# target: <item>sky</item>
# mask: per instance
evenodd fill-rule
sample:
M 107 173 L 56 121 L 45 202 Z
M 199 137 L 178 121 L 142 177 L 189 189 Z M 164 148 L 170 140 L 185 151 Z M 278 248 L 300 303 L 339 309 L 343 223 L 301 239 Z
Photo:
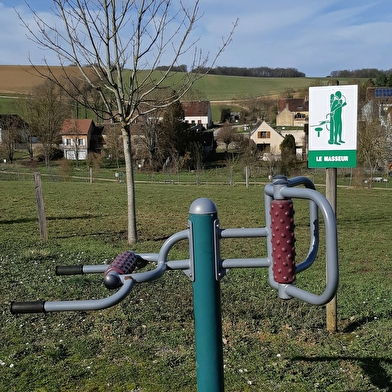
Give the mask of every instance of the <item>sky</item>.
M 380 70 L 392 70 L 392 11 L 391 0 L 247 0 L 200 0 L 200 18 L 197 23 L 193 33 L 204 53 L 215 53 L 224 38 L 228 33 L 238 17 L 238 22 L 231 43 L 221 55 L 215 65 L 221 66 L 244 67 L 294 68 L 310 77 L 324 77 L 330 75 L 332 71 L 349 69 L 376 68 Z M 27 32 L 19 20 L 15 8 L 23 18 L 33 27 L 32 14 L 24 0 L 0 0 L 0 65 L 22 65 L 29 64 L 29 56 L 35 65 L 43 64 L 44 57 L 50 65 L 59 65 L 56 56 L 50 51 L 41 49 L 26 36 Z M 26 0 L 31 6 L 44 20 L 50 21 L 54 25 L 59 26 L 60 22 L 56 20 L 51 9 L 53 1 L 49 0 Z M 185 4 L 192 5 L 193 0 L 183 0 Z

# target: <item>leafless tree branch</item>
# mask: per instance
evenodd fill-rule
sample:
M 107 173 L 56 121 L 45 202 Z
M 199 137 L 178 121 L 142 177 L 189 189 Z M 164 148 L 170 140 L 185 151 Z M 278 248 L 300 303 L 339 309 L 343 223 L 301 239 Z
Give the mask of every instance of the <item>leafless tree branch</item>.
M 200 19 L 200 0 L 196 0 L 190 8 L 183 1 L 161 0 L 53 0 L 53 13 L 62 24 L 62 28 L 44 19 L 29 6 L 35 23 L 31 27 L 19 13 L 20 20 L 26 29 L 30 39 L 42 48 L 50 50 L 56 54 L 63 69 L 64 79 L 58 77 L 51 70 L 49 64 L 45 62 L 47 71 L 44 73 L 36 68 L 37 72 L 54 82 L 80 103 L 88 106 L 102 117 L 122 124 L 128 191 L 128 242 L 137 242 L 136 229 L 131 140 L 131 126 L 139 116 L 150 113 L 158 108 L 164 108 L 181 99 L 193 86 L 195 82 L 204 76 L 215 64 L 218 58 L 230 43 L 238 21 L 234 23 L 211 59 L 209 53 L 205 54 L 197 46 L 199 39 L 192 38 L 192 33 Z M 190 54 L 193 49 L 192 72 L 182 74 L 182 80 L 176 87 L 176 91 L 158 102 L 154 96 L 165 88 L 165 82 L 174 75 L 174 68 L 183 56 Z M 88 97 L 78 81 L 70 76 L 66 63 L 76 65 L 81 77 L 100 98 L 101 103 L 97 106 L 96 101 Z M 166 70 L 159 72 L 155 70 L 171 50 L 171 61 Z

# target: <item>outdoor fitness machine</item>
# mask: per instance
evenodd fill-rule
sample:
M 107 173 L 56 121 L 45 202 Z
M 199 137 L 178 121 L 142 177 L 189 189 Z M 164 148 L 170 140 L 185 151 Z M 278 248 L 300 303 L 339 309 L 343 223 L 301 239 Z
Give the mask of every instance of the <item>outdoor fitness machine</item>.
M 335 296 L 338 286 L 338 265 L 336 220 L 332 208 L 323 195 L 316 191 L 313 183 L 306 177 L 287 178 L 283 176 L 277 176 L 264 187 L 266 228 L 244 228 L 224 229 L 220 228 L 216 205 L 208 198 L 199 198 L 190 205 L 188 228 L 171 236 L 165 241 L 158 254 L 143 254 L 137 255 L 131 251 L 124 252 L 116 257 L 110 265 L 72 266 L 57 266 L 56 275 L 66 275 L 100 273 L 104 273 L 104 283 L 108 289 L 118 289 L 116 293 L 104 299 L 92 300 L 18 302 L 11 302 L 11 313 L 31 313 L 65 311 L 81 311 L 96 310 L 110 307 L 120 302 L 128 295 L 135 284 L 160 278 L 168 270 L 183 270 L 193 284 L 197 378 L 198 392 L 217 392 L 224 391 L 222 333 L 220 294 L 220 281 L 230 268 L 249 268 L 264 267 L 269 269 L 269 284 L 278 291 L 279 297 L 283 299 L 297 298 L 315 305 L 327 304 Z M 313 265 L 319 247 L 318 210 L 322 213 L 325 226 L 326 266 L 326 285 L 324 291 L 319 295 L 305 291 L 295 285 L 296 275 Z M 226 238 L 267 238 L 267 258 L 220 259 L 220 240 Z M 295 260 L 295 232 L 293 198 L 309 199 L 310 233 L 310 245 L 306 259 L 297 264 Z M 189 240 L 190 258 L 186 260 L 169 260 L 168 255 L 171 248 L 181 240 Z M 143 272 L 133 272 L 153 262 L 157 264 L 154 269 Z

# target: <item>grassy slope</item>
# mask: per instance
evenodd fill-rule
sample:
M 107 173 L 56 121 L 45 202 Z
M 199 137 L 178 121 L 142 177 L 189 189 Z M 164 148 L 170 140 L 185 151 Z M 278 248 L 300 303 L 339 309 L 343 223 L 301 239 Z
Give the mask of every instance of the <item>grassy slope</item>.
M 137 286 L 126 300 L 116 307 L 104 311 L 11 316 L 8 309 L 10 300 L 91 298 L 108 295 L 100 276 L 54 277 L 54 266 L 58 264 L 98 264 L 110 261 L 116 254 L 128 248 L 125 242 L 125 187 L 117 183 L 44 182 L 44 193 L 50 240 L 45 244 L 39 239 L 32 181 L 2 181 L 1 182 L 0 231 L 1 310 L 2 338 L 0 342 L 0 384 L 4 390 L 83 391 L 195 391 L 195 375 L 191 283 L 181 272 L 169 272 L 157 282 Z M 384 202 L 391 197 L 388 189 L 339 189 L 338 221 L 341 282 L 339 290 L 339 332 L 331 335 L 325 331 L 325 312 L 323 307 L 314 307 L 295 300 L 283 303 L 269 286 L 265 269 L 231 270 L 221 282 L 226 391 L 311 391 L 386 391 L 392 388 L 392 352 L 390 345 L 392 334 L 392 291 L 390 265 L 391 253 L 387 235 L 392 224 L 392 204 Z M 133 249 L 139 252 L 157 252 L 167 236 L 186 228 L 189 206 L 196 197 L 209 197 L 216 203 L 222 228 L 264 226 L 263 187 L 253 185 L 247 190 L 242 186 L 175 186 L 149 183 L 137 185 L 138 228 L 142 241 Z M 222 240 L 222 257 L 259 257 L 265 254 L 265 240 Z M 306 253 L 308 232 L 307 202 L 295 201 L 298 260 Z M 315 267 L 298 276 L 298 286 L 319 292 L 324 284 L 323 245 Z M 170 259 L 188 258 L 187 244 L 179 244 L 171 253 Z
M 212 75 L 208 75 L 196 82 L 195 87 L 207 100 L 223 100 L 238 99 L 275 94 L 279 94 L 288 88 L 304 88 L 309 86 L 316 79 L 312 78 L 253 78 Z M 43 79 L 36 76 L 36 72 L 30 68 L 26 67 L 12 66 L 0 66 L 0 94 L 14 95 L 15 94 L 25 94 L 33 90 L 36 85 L 42 83 Z M 167 81 L 166 85 L 175 86 L 181 79 L 183 74 L 179 73 L 174 75 Z M 71 75 L 75 75 L 77 71 L 72 67 L 65 68 Z M 56 75 L 61 75 L 61 68 L 57 67 L 53 67 L 53 70 Z M 41 72 L 45 71 L 43 67 L 39 67 Z
M 212 75 L 208 75 L 195 83 L 193 93 L 188 96 L 189 99 L 206 99 L 212 101 L 219 101 L 234 100 L 255 97 L 260 97 L 281 94 L 288 88 L 301 89 L 309 87 L 317 79 L 311 78 L 260 78 L 238 77 Z M 18 109 L 12 104 L 13 100 L 7 97 L 13 97 L 19 94 L 25 94 L 32 90 L 37 85 L 44 81 L 33 74 L 35 72 L 26 66 L 22 67 L 16 66 L 0 66 L 0 111 L 4 113 L 14 112 Z M 181 80 L 182 74 L 180 73 L 175 75 L 167 81 L 166 85 L 174 87 Z M 53 67 L 56 74 L 60 74 L 60 67 Z M 66 68 L 73 74 L 76 72 L 71 66 Z

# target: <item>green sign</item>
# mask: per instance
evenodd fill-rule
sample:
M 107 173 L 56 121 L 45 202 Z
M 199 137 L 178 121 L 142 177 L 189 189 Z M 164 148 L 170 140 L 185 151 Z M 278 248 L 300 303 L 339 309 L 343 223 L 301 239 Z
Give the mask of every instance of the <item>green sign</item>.
M 345 150 L 333 151 L 321 150 L 319 151 L 309 151 L 308 156 L 309 167 L 316 168 L 335 168 L 333 167 L 347 168 L 356 167 L 356 150 Z M 310 161 L 313 164 L 310 167 Z
M 351 168 L 356 166 L 357 132 L 357 120 L 358 88 L 355 84 L 345 86 L 336 86 L 314 87 L 309 88 L 309 140 L 308 163 L 308 168 Z

